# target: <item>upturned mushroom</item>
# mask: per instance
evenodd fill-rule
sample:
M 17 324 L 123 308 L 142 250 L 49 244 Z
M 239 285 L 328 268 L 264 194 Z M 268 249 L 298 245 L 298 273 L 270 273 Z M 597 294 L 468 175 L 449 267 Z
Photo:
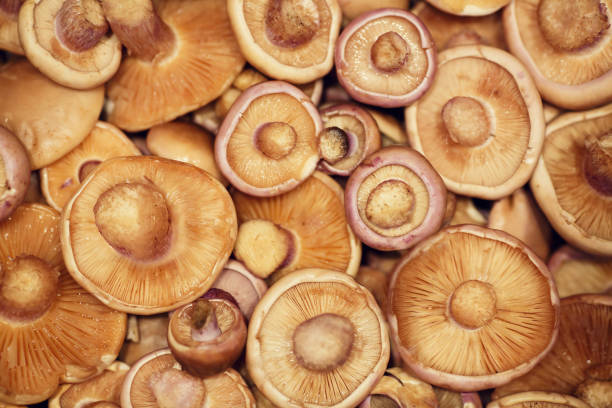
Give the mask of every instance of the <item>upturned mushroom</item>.
M 24 201 L 30 182 L 30 164 L 28 159 L 26 150 L 21 143 L 13 134 L 4 127 L 0 126 L 0 221 L 5 219 Z
M 592 256 L 577 250 L 567 245 L 566 244 L 553 253 L 548 263 L 548 267 L 554 278 L 559 294 L 562 298 L 578 294 L 587 293 L 602 293 L 607 292 L 612 295 L 612 258 L 600 258 Z

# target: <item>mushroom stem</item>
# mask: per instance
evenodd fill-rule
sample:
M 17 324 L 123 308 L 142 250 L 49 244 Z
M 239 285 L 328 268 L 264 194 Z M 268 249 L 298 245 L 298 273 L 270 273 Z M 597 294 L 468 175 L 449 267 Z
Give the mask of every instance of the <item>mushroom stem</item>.
M 97 0 L 65 0 L 56 17 L 56 22 L 58 37 L 65 46 L 74 51 L 79 52 L 85 51 L 95 46 L 108 31 L 108 25 L 104 17 L 102 7 Z
M 163 57 L 169 53 L 173 47 L 175 40 L 173 32 L 159 17 L 154 8 L 151 0 L 103 0 L 103 9 L 113 31 L 117 36 L 122 44 L 127 48 L 130 55 L 143 60 L 152 61 L 157 58 Z
M 192 322 L 191 335 L 194 340 L 202 342 L 206 342 L 214 339 L 221 335 L 222 333 L 219 327 L 214 307 L 211 302 L 205 299 L 200 299 L 194 303 L 191 321 Z
M 0 0 L 0 11 L 1 11 L 9 15 L 16 16 L 17 16 L 20 8 L 22 4 L 25 0 Z
M 584 168 L 585 176 L 591 186 L 600 193 L 608 196 L 612 195 L 612 132 L 600 138 L 594 139 L 588 139 L 585 141 L 586 153 L 584 163 Z

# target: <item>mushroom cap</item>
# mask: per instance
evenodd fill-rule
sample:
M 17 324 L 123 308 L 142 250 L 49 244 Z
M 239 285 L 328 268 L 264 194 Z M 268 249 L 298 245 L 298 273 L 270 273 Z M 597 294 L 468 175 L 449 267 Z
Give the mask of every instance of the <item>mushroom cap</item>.
M 256 307 L 249 324 L 246 357 L 248 371 L 257 388 L 275 405 L 287 407 L 354 407 L 364 399 L 384 373 L 389 359 L 389 339 L 383 315 L 370 292 L 358 284 L 349 275 L 322 269 L 304 269 L 284 277 L 269 288 Z M 344 362 L 328 370 L 315 370 L 306 368 L 296 361 L 295 349 L 291 337 L 298 327 L 322 316 L 334 316 L 348 320 L 353 327 L 353 338 L 349 353 Z M 311 353 L 323 352 L 323 350 L 311 350 Z
M 438 400 L 439 408 L 482 408 L 482 403 L 478 393 L 477 392 L 463 393 L 456 392 L 441 388 L 434 387 L 434 392 Z
M 390 406 L 392 402 L 396 404 L 392 406 L 401 407 L 438 408 L 438 403 L 436 395 L 432 386 L 408 374 L 403 369 L 396 367 L 388 369 L 385 374 L 371 391 L 369 396 L 358 406 L 361 408 L 374 408 L 382 406 L 388 402 Z M 382 398 L 378 402 L 376 398 Z
M 83 142 L 60 159 L 40 170 L 41 184 L 41 189 L 48 204 L 60 212 L 64 206 L 76 192 L 80 188 L 81 184 L 97 163 L 114 157 L 129 156 L 140 156 L 140 152 L 134 144 L 121 130 L 107 122 L 98 121 Z
M 503 22 L 506 41 L 511 52 L 523 63 L 533 79 L 543 99 L 560 107 L 571 110 L 587 109 L 612 101 L 612 58 L 610 58 L 612 47 L 612 30 L 607 29 L 591 38 L 593 42 L 570 51 L 561 49 L 549 43 L 540 24 L 539 7 L 542 1 L 514 0 L 503 11 Z M 574 39 L 573 32 L 579 26 L 582 30 L 588 22 L 597 20 L 597 16 L 591 14 L 579 15 L 564 12 L 559 16 L 544 17 L 558 34 Z M 607 0 L 597 3 L 601 14 L 607 16 L 608 27 L 612 16 L 611 3 Z M 575 13 L 581 13 L 580 9 L 571 4 L 557 3 L 564 7 L 572 7 Z M 559 21 L 557 17 L 565 18 Z
M 504 384 L 532 369 L 551 349 L 557 337 L 559 320 L 559 300 L 554 283 L 544 263 L 520 241 L 504 232 L 471 225 L 464 225 L 448 228 L 422 242 L 405 256 L 396 268 L 391 279 L 389 300 L 390 304 L 388 319 L 393 342 L 397 344 L 403 362 L 420 378 L 434 385 L 460 391 L 476 391 Z
M 26 150 L 18 139 L 8 130 L 0 125 L 0 222 L 9 216 L 25 198 L 30 182 L 30 166 Z
M 447 49 L 438 55 L 438 72 L 432 86 L 426 95 L 405 110 L 407 130 L 411 146 L 425 156 L 443 179 L 448 189 L 455 193 L 487 199 L 498 199 L 508 195 L 528 181 L 537 163 L 544 141 L 545 125 L 541 100 L 533 82 L 520 62 L 509 53 L 493 47 L 472 45 Z M 448 127 L 458 122 L 459 129 L 457 136 L 450 132 Z M 453 104 L 459 99 L 468 100 L 470 106 L 461 108 L 462 104 Z M 477 121 L 461 120 L 474 115 Z M 443 115 L 449 107 L 449 119 Z M 470 129 L 473 124 L 479 125 L 477 130 Z M 457 112 L 452 109 L 459 105 Z M 503 157 L 511 153 L 513 157 Z M 487 127 L 479 128 L 484 123 Z
M 529 391 L 542 391 L 569 394 L 573 393 L 578 385 L 585 381 L 588 369 L 599 365 L 612 364 L 612 329 L 612 296 L 584 294 L 565 298 L 561 300 L 561 317 L 558 340 L 548 354 L 531 371 L 507 384 L 496 389 L 493 395 L 494 399 L 518 392 Z
M 52 208 L 39 204 L 22 204 L 7 220 L 0 224 L 0 261 L 3 271 L 0 300 L 0 342 L 4 351 L 0 355 L 0 401 L 15 404 L 30 404 L 45 400 L 54 392 L 60 382 L 79 382 L 99 373 L 115 360 L 124 338 L 126 329 L 126 315 L 106 307 L 74 281 L 64 268 L 59 235 L 60 215 Z M 23 300 L 33 297 L 40 303 L 23 305 Z M 20 262 L 29 261 L 23 268 Z M 23 295 L 17 298 L 15 293 Z
M 148 316 L 141 316 L 129 315 L 128 322 L 128 333 L 118 358 L 129 365 L 132 365 L 145 355 L 157 350 L 168 347 L 167 337 L 169 321 L 168 312 L 156 315 Z M 137 323 L 135 325 L 131 324 L 133 322 Z M 132 334 L 129 329 L 133 330 Z
M 77 89 L 90 89 L 101 85 L 108 81 L 115 73 L 119 67 L 122 55 L 121 44 L 116 36 L 112 34 L 102 36 L 99 42 L 92 48 L 78 52 L 72 50 L 64 45 L 58 37 L 56 26 L 59 22 L 56 16 L 66 0 L 26 0 L 20 9 L 19 18 L 19 36 L 26 55 L 29 61 L 43 73 L 54 81 L 66 87 Z
M 544 406 L 548 408 L 590 408 L 590 406 L 581 400 L 570 395 L 536 391 L 528 391 L 509 395 L 507 396 L 489 403 L 486 408 L 508 408 L 534 406 Z
M 600 293 L 612 290 L 612 258 L 598 258 L 579 251 L 567 245 L 566 244 L 553 253 L 548 263 L 548 267 L 554 277 L 560 297 L 566 297 L 578 294 L 587 293 Z
M 223 185 L 205 171 L 189 164 L 151 156 L 134 156 L 110 159 L 99 165 L 85 181 L 79 190 L 66 205 L 62 214 L 61 234 L 64 257 L 68 270 L 84 287 L 109 306 L 136 314 L 154 314 L 175 309 L 194 300 L 206 292 L 220 273 L 232 250 L 237 231 L 235 210 L 230 197 Z
M 104 98 L 104 87 L 99 87 L 89 90 L 77 90 L 66 88 L 53 82 L 35 69 L 27 60 L 17 59 L 0 67 L 0 87 L 2 94 L 0 101 L 0 123 L 18 137 L 28 152 L 31 168 L 35 170 L 50 164 L 65 155 L 83 141 L 94 126 L 101 111 Z
M 250 318 L 255 307 L 259 300 L 267 290 L 268 287 L 264 280 L 259 278 L 254 275 L 246 268 L 242 262 L 230 258 L 223 269 L 223 270 L 215 282 L 212 287 L 220 289 L 231 294 L 234 298 L 246 319 Z
M 507 5 L 512 0 L 427 0 L 430 4 L 443 11 L 460 16 L 482 16 L 494 13 L 501 8 Z
M 23 0 L 14 0 L 16 1 L 11 1 L 0 3 L 0 50 L 6 50 L 15 54 L 23 55 L 24 51 L 19 40 L 18 25 L 18 18 L 19 8 Z
M 201 107 L 219 96 L 229 87 L 244 65 L 244 61 L 233 33 L 231 29 L 224 0 L 197 1 L 163 0 L 154 3 L 159 16 L 171 29 L 175 37 L 175 48 L 169 56 L 159 61 L 143 61 L 133 57 L 124 58 L 116 74 L 107 84 L 107 93 L 108 101 L 106 107 L 108 121 L 125 130 L 136 131 L 147 129 L 157 124 L 170 121 L 181 115 Z
M 586 142 L 591 138 L 599 138 L 612 132 L 612 104 L 588 111 L 567 113 L 558 117 L 547 125 L 544 147 L 531 180 L 530 185 L 537 202 L 553 228 L 571 245 L 591 254 L 603 256 L 612 256 L 612 213 L 609 209 L 612 202 L 610 194 L 602 194 L 592 186 L 586 176 L 585 161 L 587 155 Z M 601 166 L 606 166 L 604 161 Z
M 298 84 L 310 82 L 322 77 L 330 71 L 333 65 L 334 48 L 342 20 L 342 12 L 336 0 L 305 0 L 292 6 L 290 2 L 263 0 L 229 0 L 227 4 L 229 17 L 242 52 L 250 64 L 269 77 Z M 276 29 L 273 24 L 286 24 L 285 18 L 296 26 L 293 33 L 291 28 L 278 39 L 274 38 Z M 269 16 L 273 10 L 280 16 Z
M 408 140 L 404 128 L 394 116 L 384 113 L 374 109 L 366 108 L 366 109 L 371 115 L 375 121 L 379 129 L 379 132 L 385 137 L 390 139 L 397 144 L 407 144 Z
M 449 223 L 449 225 L 472 224 L 482 226 L 487 226 L 487 219 L 474 203 L 473 198 L 462 196 L 456 196 L 456 201 L 455 210 Z

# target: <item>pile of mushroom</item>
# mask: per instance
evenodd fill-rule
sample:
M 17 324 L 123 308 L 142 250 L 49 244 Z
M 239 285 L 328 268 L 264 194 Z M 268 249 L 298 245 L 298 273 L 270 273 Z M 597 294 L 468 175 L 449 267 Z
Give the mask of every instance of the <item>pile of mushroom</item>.
M 612 408 L 612 0 L 0 0 L 0 407 L 327 408 Z

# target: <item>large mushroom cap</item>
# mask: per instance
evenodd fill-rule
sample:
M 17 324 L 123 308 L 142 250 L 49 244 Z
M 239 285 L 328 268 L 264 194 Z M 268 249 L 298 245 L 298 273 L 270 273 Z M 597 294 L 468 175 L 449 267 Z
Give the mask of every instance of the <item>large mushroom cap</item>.
M 559 301 L 554 284 L 546 267 L 539 258 L 520 241 L 503 232 L 470 225 L 464 225 L 445 229 L 417 246 L 397 265 L 390 284 L 390 306 L 388 319 L 394 343 L 398 345 L 402 360 L 421 378 L 435 385 L 460 391 L 476 391 L 503 384 L 528 371 L 540 361 L 552 347 L 557 337 L 559 314 Z
M 76 90 L 63 87 L 50 80 L 39 72 L 26 60 L 20 59 L 8 63 L 0 67 L 0 88 L 2 92 L 0 99 L 0 123 L 18 137 L 28 152 L 31 168 L 38 169 L 52 163 L 73 149 L 86 138 L 98 119 L 104 99 L 104 87 L 99 87 L 89 90 Z
M 383 316 L 373 296 L 346 274 L 319 269 L 305 269 L 288 275 L 273 285 L 266 293 L 256 307 L 249 325 L 246 357 L 249 374 L 259 390 L 275 405 L 287 407 L 354 407 L 363 400 L 383 374 L 389 360 L 389 340 Z
M 551 122 L 546 129 L 546 138 L 543 150 L 530 184 L 537 202 L 553 227 L 568 243 L 588 253 L 604 256 L 612 256 L 612 213 L 610 209 L 612 205 L 612 103 L 603 107 L 588 111 L 563 114 Z
M 411 145 L 425 156 L 444 180 L 449 190 L 459 194 L 488 199 L 502 198 L 526 183 L 534 169 L 542 148 L 544 136 L 544 119 L 540 97 L 528 73 L 518 60 L 503 50 L 485 46 L 466 46 L 447 49 L 439 54 L 438 72 L 431 88 L 421 99 L 406 109 L 406 120 Z
M 230 196 L 222 185 L 208 173 L 194 166 L 180 162 L 148 156 L 135 156 L 110 159 L 100 164 L 66 205 L 62 217 L 62 246 L 68 270 L 86 288 L 111 307 L 137 314 L 152 314 L 170 310 L 190 302 L 201 295 L 211 286 L 226 262 L 233 247 L 237 228 L 235 211 Z
M 557 1 L 553 0 L 514 0 L 504 9 L 503 20 L 506 40 L 510 49 L 523 63 L 533 78 L 544 100 L 560 107 L 573 110 L 590 108 L 612 100 L 612 30 L 609 25 L 612 20 L 612 2 L 608 0 Z
M 79 382 L 100 372 L 115 360 L 125 336 L 126 324 L 126 315 L 106 307 L 74 281 L 64 268 L 59 235 L 59 214 L 49 207 L 37 204 L 22 204 L 8 220 L 0 224 L 0 347 L 0 401 L 17 404 L 29 404 L 45 400 L 54 392 L 60 382 Z

